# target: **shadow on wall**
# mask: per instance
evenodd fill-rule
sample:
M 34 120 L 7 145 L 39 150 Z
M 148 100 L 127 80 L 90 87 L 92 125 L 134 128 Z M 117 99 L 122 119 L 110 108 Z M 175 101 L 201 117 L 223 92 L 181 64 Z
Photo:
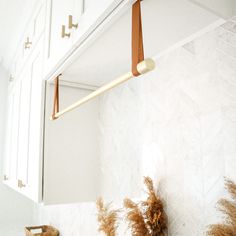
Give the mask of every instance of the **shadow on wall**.
M 0 181 L 0 235 L 8 236 L 23 235 L 23 230 L 25 225 L 31 224 L 32 220 L 33 211 L 34 203 L 12 190 L 7 187 Z M 6 106 L 6 100 L 8 75 L 1 65 L 0 66 L 0 125 L 0 179 L 2 179 L 2 162 L 4 153 L 3 149 L 4 145 L 5 116 L 7 107 Z

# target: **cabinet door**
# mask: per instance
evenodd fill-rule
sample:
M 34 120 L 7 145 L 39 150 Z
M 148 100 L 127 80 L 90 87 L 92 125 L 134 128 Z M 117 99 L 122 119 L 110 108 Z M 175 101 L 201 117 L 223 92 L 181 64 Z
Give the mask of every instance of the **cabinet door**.
M 17 81 L 11 89 L 11 90 L 8 95 L 8 101 L 7 105 L 8 109 L 7 114 L 6 140 L 5 146 L 4 165 L 3 169 L 4 179 L 5 183 L 14 188 L 16 188 L 17 170 L 18 147 L 19 115 L 19 103 L 21 95 L 21 85 L 20 81 Z
M 42 34 L 43 34 L 45 28 L 46 10 L 46 5 L 44 0 L 40 0 L 38 4 L 39 4 L 39 6 L 35 12 L 35 13 L 32 19 L 33 23 L 33 28 L 32 41 L 33 47 L 37 44 L 40 39 Z
M 25 32 L 24 39 L 24 59 L 28 60 L 27 59 L 32 52 L 35 47 L 40 39 L 42 35 L 45 28 L 46 8 L 45 3 L 43 0 L 39 0 L 37 4 L 38 4 L 36 9 L 32 17 L 31 17 L 27 27 L 27 31 Z
M 70 32 L 68 28 L 68 23 L 69 15 L 71 15 L 73 10 L 74 4 L 74 0 L 66 0 L 68 1 L 60 0 L 49 0 L 48 3 L 48 8 L 52 10 L 49 13 L 50 17 L 49 22 L 50 26 L 49 30 L 48 47 L 47 58 L 48 60 L 46 66 L 50 68 L 56 64 L 61 59 L 71 46 L 71 35 L 69 35 L 62 37 L 62 25 L 66 26 L 65 27 L 65 32 L 66 34 L 70 34 Z
M 38 48 L 33 54 L 31 62 L 31 100 L 30 107 L 29 128 L 28 161 L 28 182 L 27 180 L 29 191 L 28 196 L 35 201 L 38 202 L 41 200 L 41 196 L 42 190 L 41 191 L 42 179 L 42 174 L 41 176 L 42 168 L 42 152 L 43 148 L 42 133 L 44 110 L 43 111 L 44 91 L 44 82 L 42 79 L 42 59 L 43 61 L 42 49 Z
M 12 151 L 11 145 L 12 141 L 13 123 L 13 116 L 14 98 L 14 93 L 12 90 L 8 95 L 7 110 L 6 129 L 5 148 L 4 153 L 3 168 L 3 172 L 4 178 L 3 176 L 4 181 L 9 181 L 11 180 L 10 175 L 10 171 L 11 153 L 11 149 Z
M 20 104 L 20 100 L 22 96 L 21 91 L 21 83 L 19 80 L 14 87 L 13 103 L 12 122 L 11 142 L 11 146 L 10 165 L 10 179 L 11 179 L 15 182 L 16 182 L 17 174 L 17 164 L 19 144 L 18 140 L 19 132 L 19 122 Z
M 19 183 L 19 188 L 23 187 L 23 185 L 27 185 L 28 181 L 27 169 L 28 167 L 28 151 L 29 129 L 29 119 L 30 113 L 31 91 L 31 82 L 30 69 L 29 65 L 26 65 L 26 67 L 22 75 L 21 80 L 21 91 L 20 106 L 19 127 L 18 153 L 17 170 L 17 179 Z
M 25 195 L 35 201 L 39 201 L 41 188 L 41 178 L 40 180 L 41 172 L 41 141 L 40 143 L 41 137 L 42 97 L 43 85 L 42 87 L 43 82 L 41 77 L 42 71 L 42 43 L 39 43 L 40 46 L 37 47 L 29 59 L 26 65 L 25 70 L 22 75 L 21 84 L 21 92 L 20 107 L 19 130 L 19 144 L 18 153 L 17 170 L 18 190 Z

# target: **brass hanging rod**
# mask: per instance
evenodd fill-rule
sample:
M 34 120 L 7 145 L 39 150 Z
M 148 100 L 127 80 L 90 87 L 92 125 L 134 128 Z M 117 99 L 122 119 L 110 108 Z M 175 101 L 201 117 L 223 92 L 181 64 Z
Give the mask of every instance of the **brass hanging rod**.
M 71 111 L 85 103 L 93 99 L 107 91 L 135 77 L 132 72 L 129 72 L 124 75 L 120 77 L 101 87 L 83 98 L 79 100 L 73 104 L 66 108 L 58 112 L 51 116 L 51 120 L 56 119 L 60 117 L 66 113 Z M 137 66 L 137 71 L 142 75 L 155 69 L 155 62 L 151 59 L 145 59 L 144 61 L 140 62 Z

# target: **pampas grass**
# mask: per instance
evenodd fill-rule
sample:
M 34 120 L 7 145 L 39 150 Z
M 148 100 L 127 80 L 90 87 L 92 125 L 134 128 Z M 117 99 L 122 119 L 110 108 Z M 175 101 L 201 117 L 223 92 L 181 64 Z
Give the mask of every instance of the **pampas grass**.
M 104 204 L 104 202 L 102 198 L 99 198 L 96 203 L 98 212 L 97 219 L 99 223 L 99 227 L 98 230 L 99 232 L 103 232 L 106 236 L 116 236 L 116 232 L 118 225 L 118 214 L 119 210 L 115 210 L 111 209 L 111 204 Z
M 132 200 L 128 199 L 124 200 L 124 206 L 127 212 L 127 220 L 133 236 L 164 236 L 167 228 L 167 217 L 164 211 L 163 204 L 161 200 L 156 194 L 154 189 L 153 182 L 150 177 L 144 177 L 144 183 L 147 189 L 147 194 L 148 196 L 146 200 L 135 204 Z
M 165 235 L 164 231 L 167 229 L 167 217 L 164 211 L 163 203 L 162 202 L 160 198 L 155 192 L 152 179 L 148 177 L 144 177 L 144 183 L 147 189 L 147 192 L 148 196 L 146 200 L 141 202 L 144 209 L 143 213 L 146 224 L 147 227 L 152 236 L 163 236 Z
M 139 205 L 135 203 L 131 200 L 129 199 L 125 199 L 124 202 L 124 206 L 127 210 L 127 213 L 126 218 L 128 222 L 128 225 L 131 230 L 132 235 L 135 236 L 150 236 L 150 235 L 146 226 L 142 211 L 139 209 Z
M 236 185 L 233 181 L 225 179 L 225 186 L 230 195 L 232 199 L 232 200 L 223 199 L 219 200 L 218 204 L 218 208 L 225 216 L 225 222 L 221 224 L 217 224 L 209 226 L 209 229 L 207 233 L 208 236 L 236 236 Z

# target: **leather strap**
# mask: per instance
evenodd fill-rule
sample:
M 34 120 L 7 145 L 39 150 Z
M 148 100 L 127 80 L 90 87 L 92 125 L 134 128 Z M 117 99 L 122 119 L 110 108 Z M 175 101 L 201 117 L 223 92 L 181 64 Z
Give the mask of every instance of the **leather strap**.
M 133 5 L 132 10 L 132 72 L 134 76 L 139 76 L 140 74 L 137 69 L 137 64 L 144 60 L 144 54 L 143 41 L 142 26 L 141 7 L 141 0 L 137 0 Z
M 56 113 L 59 112 L 59 78 L 61 75 L 62 74 L 58 75 L 55 79 L 54 90 L 54 98 L 53 109 L 52 118 L 53 120 L 58 119 L 55 116 Z

